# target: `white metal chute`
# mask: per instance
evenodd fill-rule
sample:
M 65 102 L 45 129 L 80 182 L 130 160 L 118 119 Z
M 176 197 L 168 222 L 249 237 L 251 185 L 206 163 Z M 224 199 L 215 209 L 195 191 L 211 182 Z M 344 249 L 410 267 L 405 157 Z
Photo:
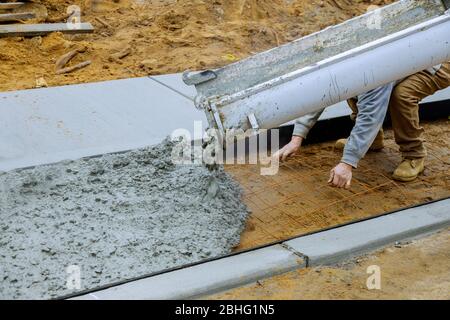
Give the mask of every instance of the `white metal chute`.
M 251 129 L 256 121 L 259 128 L 273 128 L 301 116 L 321 109 L 372 89 L 389 82 L 397 80 L 437 64 L 450 60 L 450 17 L 442 0 L 403 0 L 317 33 L 217 70 L 210 72 L 185 75 L 185 80 L 196 85 L 198 96 L 196 102 L 198 107 L 204 108 L 211 126 L 223 131 L 230 128 Z M 379 29 L 371 30 L 374 16 L 382 18 Z M 298 53 L 302 49 L 306 51 Z
M 450 60 L 450 15 L 416 26 L 421 30 L 413 30 L 406 36 L 378 46 L 374 44 L 349 52 L 341 57 L 320 63 L 312 68 L 294 73 L 278 79 L 273 79 L 273 84 L 267 83 L 253 88 L 252 92 L 245 92 L 220 99 L 215 102 L 225 128 L 239 127 L 245 129 L 250 128 L 246 116 L 250 114 L 254 114 L 261 128 L 272 128 L 299 117 L 350 98 L 392 81 L 398 80 L 435 65 Z

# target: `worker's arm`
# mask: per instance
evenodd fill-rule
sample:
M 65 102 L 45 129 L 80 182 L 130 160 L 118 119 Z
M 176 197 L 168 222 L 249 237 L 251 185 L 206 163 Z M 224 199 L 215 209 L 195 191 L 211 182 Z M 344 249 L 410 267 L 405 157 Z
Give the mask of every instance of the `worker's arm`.
M 347 141 L 340 164 L 334 168 L 331 172 L 329 183 L 337 187 L 350 187 L 352 176 L 352 168 L 357 168 L 359 161 L 364 157 L 382 126 L 385 118 L 389 103 L 391 94 L 395 84 L 394 82 L 380 87 L 358 96 L 358 113 L 355 125 Z
M 307 136 L 312 127 L 314 126 L 323 112 L 323 110 L 321 111 L 309 114 L 297 119 L 295 123 L 293 134 L 291 141 L 285 146 L 273 155 L 279 160 L 284 161 L 290 156 L 296 153 L 300 148 L 304 140 Z
M 385 118 L 389 103 L 391 94 L 394 87 L 394 83 L 389 83 L 389 84 L 376 88 L 358 96 L 358 103 L 357 101 L 358 113 L 354 128 L 353 128 L 346 144 L 341 162 L 346 163 L 355 168 L 357 167 L 359 162 L 366 154 L 382 126 Z
M 324 108 L 323 110 L 309 114 L 306 115 L 300 118 L 296 119 L 293 134 L 293 136 L 298 136 L 303 138 L 304 139 L 306 138 L 309 132 L 316 123 L 324 111 Z

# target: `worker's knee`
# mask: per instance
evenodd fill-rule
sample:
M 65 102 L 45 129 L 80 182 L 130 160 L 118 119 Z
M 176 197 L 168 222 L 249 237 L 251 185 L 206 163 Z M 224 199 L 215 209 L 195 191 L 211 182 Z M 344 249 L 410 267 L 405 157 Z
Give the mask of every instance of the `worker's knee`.
M 443 63 L 437 73 L 440 74 L 442 74 L 445 78 L 450 79 L 450 62 L 445 62 L 447 63 Z
M 450 63 L 448 62 L 443 64 L 442 64 L 441 68 L 437 71 L 436 76 L 439 88 L 439 90 L 445 89 L 446 88 L 450 86 Z
M 419 100 L 417 93 L 417 91 L 412 87 L 407 84 L 409 83 L 400 83 L 400 84 L 396 86 L 392 92 L 391 96 L 390 105 L 392 107 L 400 107 L 403 105 L 411 103 L 417 103 Z

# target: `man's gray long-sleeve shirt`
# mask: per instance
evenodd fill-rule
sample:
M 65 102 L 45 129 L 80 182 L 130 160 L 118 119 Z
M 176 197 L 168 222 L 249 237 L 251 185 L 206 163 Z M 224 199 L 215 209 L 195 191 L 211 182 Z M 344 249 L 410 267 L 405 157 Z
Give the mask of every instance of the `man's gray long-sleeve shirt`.
M 402 81 L 402 80 L 388 84 L 367 92 L 357 97 L 358 114 L 355 125 L 344 149 L 343 157 L 341 161 L 350 165 L 356 168 L 360 160 L 364 157 L 374 140 L 378 132 L 381 128 L 388 108 L 391 94 L 395 85 Z M 294 131 L 293 135 L 300 136 L 305 138 L 311 129 L 316 123 L 324 110 L 309 114 L 296 120 Z M 433 75 L 441 68 L 442 64 L 424 70 Z
M 350 165 L 356 168 L 360 160 L 364 157 L 377 135 L 383 124 L 387 111 L 391 94 L 396 83 L 394 82 L 388 84 L 367 92 L 357 97 L 358 114 L 355 125 L 352 131 L 344 149 L 343 156 L 341 161 Z M 310 130 L 318 120 L 324 110 L 309 114 L 296 120 L 294 131 L 293 135 L 300 136 L 305 138 Z

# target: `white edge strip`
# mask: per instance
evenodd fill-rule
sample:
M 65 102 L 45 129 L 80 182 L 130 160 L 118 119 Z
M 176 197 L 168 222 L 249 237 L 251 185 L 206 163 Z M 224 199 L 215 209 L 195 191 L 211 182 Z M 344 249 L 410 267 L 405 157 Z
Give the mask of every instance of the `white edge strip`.
M 305 266 L 305 260 L 280 245 L 276 245 L 236 255 L 178 270 L 135 281 L 100 291 L 94 292 L 95 298 L 102 300 L 130 300 L 134 299 L 145 300 L 168 299 L 190 299 L 219 292 L 256 281 L 260 279 L 291 271 Z M 80 300 L 93 300 L 93 294 L 87 294 L 73 299 Z

